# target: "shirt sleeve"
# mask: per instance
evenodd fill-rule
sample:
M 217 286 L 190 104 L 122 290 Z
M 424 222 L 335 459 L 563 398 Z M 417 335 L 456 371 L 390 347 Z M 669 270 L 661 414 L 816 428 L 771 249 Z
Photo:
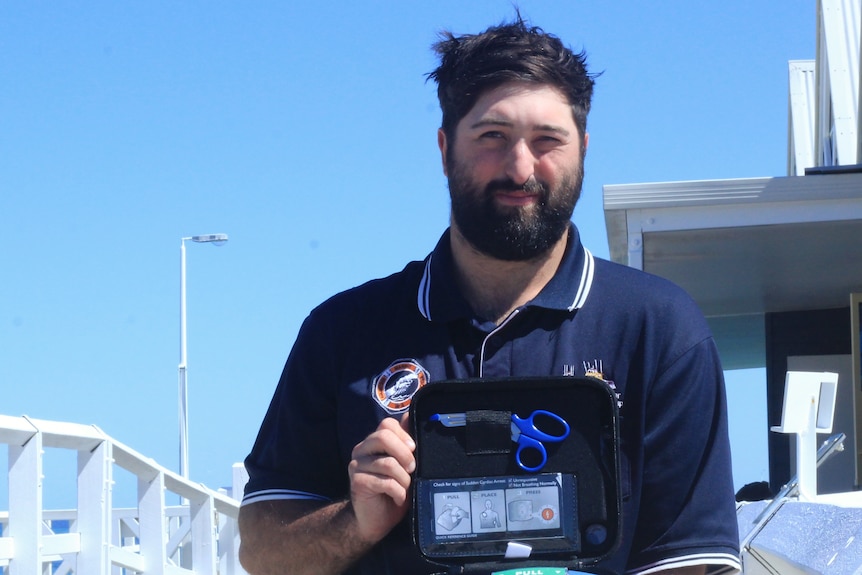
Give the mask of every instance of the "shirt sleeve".
M 334 362 L 326 359 L 332 355 L 331 340 L 327 346 L 326 328 L 318 313 L 313 312 L 303 324 L 287 360 L 282 374 L 252 449 L 244 462 L 249 475 L 242 504 L 269 499 L 315 499 L 327 501 L 343 496 L 347 491 L 347 463 L 342 459 L 337 434 Z
M 708 337 L 681 355 L 658 378 L 646 397 L 643 455 L 645 464 L 637 525 L 627 573 L 644 575 L 675 567 L 707 564 L 709 572 L 733 573 L 740 568 L 738 539 L 723 374 L 713 339 Z

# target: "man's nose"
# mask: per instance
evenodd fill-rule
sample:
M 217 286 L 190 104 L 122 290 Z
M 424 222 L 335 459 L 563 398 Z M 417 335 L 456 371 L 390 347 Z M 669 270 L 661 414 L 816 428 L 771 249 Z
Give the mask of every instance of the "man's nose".
M 513 143 L 509 151 L 507 158 L 506 173 L 516 184 L 520 185 L 525 183 L 534 175 L 536 158 L 525 141 L 522 139 Z

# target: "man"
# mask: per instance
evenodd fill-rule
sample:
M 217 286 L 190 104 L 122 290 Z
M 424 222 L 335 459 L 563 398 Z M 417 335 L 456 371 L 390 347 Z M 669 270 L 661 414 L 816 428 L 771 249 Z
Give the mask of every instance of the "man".
M 589 375 L 605 378 L 617 393 L 621 416 L 623 523 L 619 551 L 595 567 L 600 572 L 696 574 L 739 567 L 738 550 L 722 373 L 711 335 L 693 302 L 675 286 L 661 279 L 593 257 L 582 245 L 571 218 L 581 188 L 593 78 L 585 68 L 585 54 L 574 54 L 555 37 L 518 20 L 475 35 L 445 37 L 434 47 L 442 60 L 431 76 L 437 83 L 443 118 L 438 141 L 451 195 L 451 225 L 425 262 L 411 262 L 401 272 L 339 294 L 315 309 L 303 324 L 247 464 L 250 477 L 240 514 L 241 560 L 249 573 L 430 573 L 441 570 L 423 561 L 411 540 L 408 516 L 415 447 L 403 417 L 417 388 L 446 379 L 477 377 Z

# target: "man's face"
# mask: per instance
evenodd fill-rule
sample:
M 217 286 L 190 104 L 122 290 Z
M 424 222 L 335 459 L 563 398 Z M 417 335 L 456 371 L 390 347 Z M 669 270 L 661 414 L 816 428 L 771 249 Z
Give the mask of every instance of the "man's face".
M 586 135 L 582 141 L 566 97 L 557 89 L 544 85 L 509 83 L 484 93 L 470 111 L 455 127 L 455 142 L 448 142 L 442 130 L 438 136 L 452 201 L 452 224 L 474 248 L 493 258 L 510 261 L 528 260 L 547 252 L 565 233 L 580 192 L 583 178 L 583 153 L 586 148 Z

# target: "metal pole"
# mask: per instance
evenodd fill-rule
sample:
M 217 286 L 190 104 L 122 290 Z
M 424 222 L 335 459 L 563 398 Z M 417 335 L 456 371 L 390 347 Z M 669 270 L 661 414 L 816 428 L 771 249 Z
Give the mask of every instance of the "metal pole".
M 200 235 L 181 238 L 181 251 L 180 314 L 180 352 L 179 375 L 179 430 L 180 434 L 179 443 L 180 475 L 185 478 L 189 478 L 189 449 L 188 445 L 189 435 L 188 412 L 187 354 L 186 303 L 186 256 L 185 241 L 189 240 L 200 243 L 211 243 L 216 246 L 222 245 L 229 240 L 227 234 L 217 234 Z
M 180 324 L 180 352 L 179 375 L 179 445 L 180 475 L 185 478 L 189 478 L 188 435 L 188 398 L 187 375 L 187 341 L 186 318 L 186 265 L 185 240 L 191 238 L 182 238 L 181 243 Z
M 790 498 L 798 495 L 799 479 L 798 475 L 791 478 L 778 492 L 771 501 L 758 515 L 752 522 L 753 526 L 742 539 L 740 545 L 740 550 L 747 551 L 751 542 L 762 530 L 766 524 Z M 821 444 L 816 456 L 816 464 L 818 468 L 836 453 L 844 451 L 844 442 L 847 436 L 842 432 L 831 436 Z

